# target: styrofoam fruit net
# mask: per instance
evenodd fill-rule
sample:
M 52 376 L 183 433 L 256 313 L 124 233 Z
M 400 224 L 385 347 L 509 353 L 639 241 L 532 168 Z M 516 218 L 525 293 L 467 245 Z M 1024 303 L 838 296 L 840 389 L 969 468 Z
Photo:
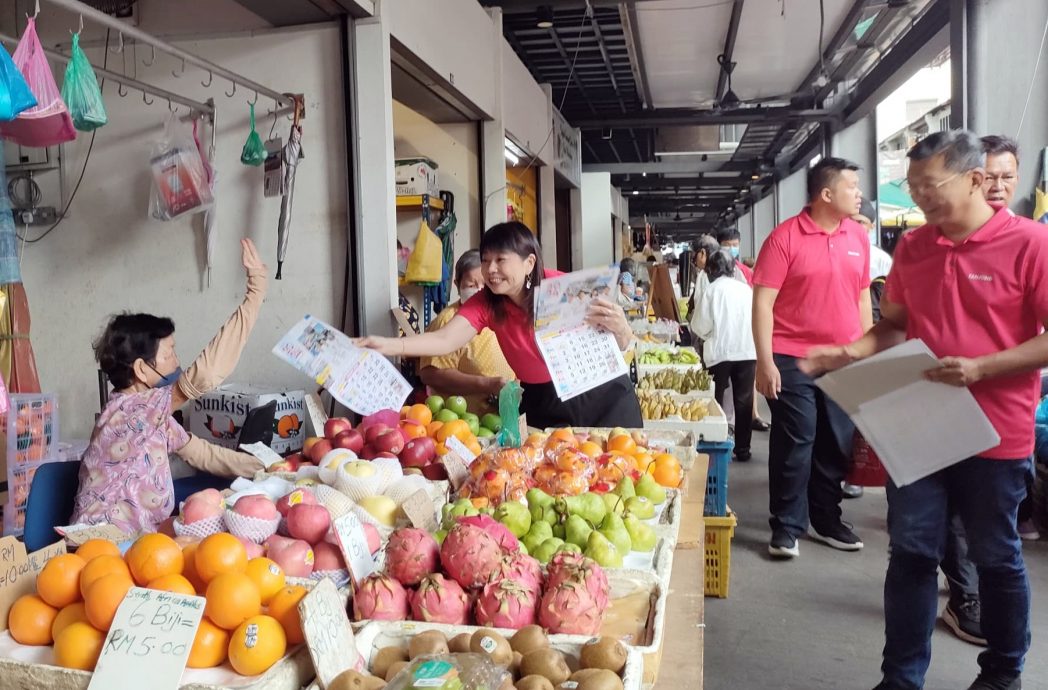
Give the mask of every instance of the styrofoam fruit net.
M 411 496 L 421 490 L 426 490 L 430 481 L 419 475 L 408 475 L 395 482 L 385 491 L 385 495 L 392 499 L 398 506 L 402 504 Z
M 335 570 L 323 570 L 315 571 L 310 575 L 310 579 L 314 582 L 318 582 L 325 578 L 331 579 L 337 587 L 343 587 L 349 583 L 349 573 L 347 569 L 339 569 Z
M 279 515 L 271 519 L 265 519 L 239 514 L 228 508 L 225 513 L 225 523 L 229 532 L 235 536 L 260 544 L 275 533 L 281 520 Z
M 379 458 L 369 462 L 371 468 L 375 469 L 375 474 L 365 477 L 356 477 L 345 472 L 344 466 L 339 468 L 336 477 L 335 488 L 353 500 L 358 501 L 369 496 L 382 494 L 386 488 L 399 478 L 403 477 L 403 472 L 398 460 L 390 458 Z
M 352 451 L 348 449 L 336 448 L 324 455 L 318 465 L 317 471 L 320 481 L 328 485 L 333 485 L 337 476 L 338 468 L 347 462 L 359 459 L 357 455 Z M 337 461 L 338 465 L 332 469 L 328 469 L 327 465 L 333 461 Z
M 224 525 L 223 516 L 219 515 L 201 520 L 188 524 L 184 524 L 180 516 L 175 518 L 173 522 L 173 529 L 176 535 L 182 537 L 192 537 L 198 539 L 203 539 L 224 530 Z
M 394 530 L 394 528 L 384 524 L 378 520 L 362 507 L 355 504 L 351 510 L 358 518 L 363 523 L 368 523 L 374 526 L 378 531 L 383 541 L 387 540 Z
M 329 511 L 333 520 L 338 518 L 350 512 L 355 504 L 349 497 L 336 489 L 328 486 L 318 486 L 313 489 L 319 503 L 325 506 Z

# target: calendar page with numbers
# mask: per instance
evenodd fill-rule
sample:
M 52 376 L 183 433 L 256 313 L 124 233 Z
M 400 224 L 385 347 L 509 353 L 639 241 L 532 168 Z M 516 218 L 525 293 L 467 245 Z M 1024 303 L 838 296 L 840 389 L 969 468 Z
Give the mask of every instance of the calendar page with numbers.
M 613 334 L 600 332 L 584 323 L 586 311 L 591 301 L 599 297 L 614 302 L 618 275 L 617 268 L 600 268 L 581 271 L 543 280 L 535 292 L 536 341 L 550 372 L 556 392 L 563 401 L 572 398 L 629 372 Z
M 376 352 L 354 346 L 349 337 L 315 317 L 307 315 L 284 336 L 273 349 L 273 353 L 279 358 L 308 375 L 332 394 L 334 398 L 358 414 L 367 415 L 383 409 L 399 410 L 411 392 L 411 387 L 390 361 Z

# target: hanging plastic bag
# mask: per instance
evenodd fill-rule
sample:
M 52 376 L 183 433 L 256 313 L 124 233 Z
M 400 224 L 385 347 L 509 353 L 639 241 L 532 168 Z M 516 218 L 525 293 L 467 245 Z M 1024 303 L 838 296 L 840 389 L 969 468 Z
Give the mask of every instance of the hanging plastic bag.
M 422 220 L 416 242 L 408 261 L 405 277 L 407 282 L 418 283 L 439 283 L 442 278 L 442 244 L 440 240 L 431 230 L 427 222 Z
M 10 121 L 23 111 L 37 105 L 36 100 L 21 73 L 6 50 L 0 44 L 0 122 Z
M 80 131 L 90 132 L 106 124 L 107 116 L 101 91 L 92 65 L 79 45 L 79 32 L 72 36 L 71 56 L 65 71 L 61 94 L 69 110 L 75 128 Z
M 259 134 L 255 128 L 255 117 L 254 104 L 249 104 L 250 110 L 250 122 L 251 130 L 243 147 L 240 160 L 243 164 L 251 166 L 257 166 L 262 165 L 265 161 L 267 156 L 267 152 Z
M 48 147 L 75 140 L 76 134 L 71 117 L 61 95 L 36 32 L 34 19 L 29 17 L 26 29 L 13 55 L 13 62 L 21 73 L 37 102 L 36 106 L 22 111 L 10 122 L 0 122 L 0 136 L 20 145 L 32 147 Z
M 172 114 L 167 120 L 162 137 L 154 142 L 150 162 L 153 180 L 150 198 L 150 216 L 160 220 L 171 220 L 187 214 L 197 213 L 209 209 L 214 203 L 204 164 L 190 128 L 179 120 L 177 115 Z

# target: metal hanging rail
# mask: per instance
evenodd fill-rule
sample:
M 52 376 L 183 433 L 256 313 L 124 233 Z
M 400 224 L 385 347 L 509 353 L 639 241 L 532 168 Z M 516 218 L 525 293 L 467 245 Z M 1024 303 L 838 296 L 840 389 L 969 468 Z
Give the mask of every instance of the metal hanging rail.
M 185 97 L 178 94 L 94 65 L 91 65 L 97 76 L 122 84 L 145 94 L 151 94 L 169 102 L 187 106 L 191 111 L 198 112 L 213 117 L 215 112 L 215 106 Z M 67 64 L 72 57 L 59 51 L 45 48 L 44 53 L 49 57 Z M 0 32 L 0 42 L 17 45 L 18 39 Z
M 86 19 L 108 27 L 113 30 L 169 54 L 183 62 L 183 70 L 185 64 L 191 64 L 227 81 L 275 101 L 278 106 L 295 107 L 295 101 L 293 97 L 274 90 L 191 53 L 187 52 L 127 23 L 93 8 L 77 0 L 44 0 L 49 3 L 81 15 Z

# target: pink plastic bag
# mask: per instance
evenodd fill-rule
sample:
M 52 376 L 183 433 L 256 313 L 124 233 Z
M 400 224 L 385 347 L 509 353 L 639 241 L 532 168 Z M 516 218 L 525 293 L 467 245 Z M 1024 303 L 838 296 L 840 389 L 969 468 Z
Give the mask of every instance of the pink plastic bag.
M 12 57 L 15 64 L 22 74 L 39 105 L 22 112 L 14 120 L 0 123 L 0 136 L 23 146 L 40 147 L 52 146 L 74 140 L 76 135 L 72 119 L 62 98 L 35 29 L 35 20 L 29 17 L 26 29 Z

